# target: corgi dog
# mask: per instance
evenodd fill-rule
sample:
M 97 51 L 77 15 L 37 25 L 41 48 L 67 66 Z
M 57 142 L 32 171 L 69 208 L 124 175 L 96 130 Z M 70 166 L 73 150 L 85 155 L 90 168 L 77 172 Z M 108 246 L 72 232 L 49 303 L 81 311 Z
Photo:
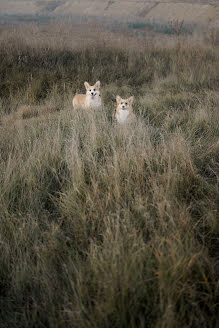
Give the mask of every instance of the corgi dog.
M 86 94 L 76 94 L 73 99 L 73 108 L 76 109 L 80 108 L 89 109 L 93 109 L 101 107 L 102 104 L 100 92 L 100 81 L 98 81 L 94 84 L 96 85 L 91 86 L 88 82 L 84 82 L 84 83 L 86 90 Z
M 136 117 L 134 113 L 133 114 L 132 105 L 134 100 L 134 96 L 131 96 L 131 97 L 127 99 L 123 99 L 119 96 L 117 95 L 116 99 L 117 103 L 117 109 L 116 107 L 115 117 L 118 123 L 132 122 L 136 120 Z

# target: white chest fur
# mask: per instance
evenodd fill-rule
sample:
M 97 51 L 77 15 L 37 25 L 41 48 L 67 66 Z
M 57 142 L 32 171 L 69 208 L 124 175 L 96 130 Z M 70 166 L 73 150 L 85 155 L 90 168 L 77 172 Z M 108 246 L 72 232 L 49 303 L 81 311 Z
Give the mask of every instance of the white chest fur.
M 126 121 L 129 114 L 129 111 L 127 110 L 120 110 L 118 114 L 116 116 L 118 122 L 120 123 L 124 123 Z
M 92 108 L 96 108 L 101 106 L 101 97 L 99 96 L 93 98 L 89 96 L 87 96 L 87 103 L 88 107 Z

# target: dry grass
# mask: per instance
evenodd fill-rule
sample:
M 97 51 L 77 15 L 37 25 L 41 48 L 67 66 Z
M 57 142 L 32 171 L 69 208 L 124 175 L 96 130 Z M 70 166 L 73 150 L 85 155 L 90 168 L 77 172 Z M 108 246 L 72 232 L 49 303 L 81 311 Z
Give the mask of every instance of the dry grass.
M 194 327 L 216 327 L 217 318 L 218 282 L 218 193 L 219 115 L 218 78 L 217 71 L 219 60 L 215 47 L 192 47 L 179 43 L 174 47 L 147 47 L 135 51 L 125 48 L 98 46 L 85 49 L 60 49 L 37 47 L 17 43 L 18 47 L 12 48 L 5 41 L 0 53 L 0 86 L 2 123 L 0 127 L 0 181 L 1 185 L 0 206 L 0 287 L 0 327 L 131 327 L 155 327 L 159 328 Z M 71 103 L 73 94 L 83 86 L 84 80 L 92 81 L 101 80 L 105 105 L 103 110 L 88 114 L 83 111 L 73 111 Z M 135 95 L 134 111 L 138 121 L 130 126 L 119 127 L 112 119 L 117 92 L 122 96 Z M 22 103 L 29 107 L 22 108 Z

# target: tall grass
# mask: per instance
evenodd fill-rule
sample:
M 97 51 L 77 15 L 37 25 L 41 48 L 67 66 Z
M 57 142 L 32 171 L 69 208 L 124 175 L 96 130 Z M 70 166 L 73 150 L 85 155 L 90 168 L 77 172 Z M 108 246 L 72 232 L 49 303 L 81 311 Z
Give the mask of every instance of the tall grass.
M 217 69 L 219 61 L 216 49 L 208 47 L 189 47 L 182 44 L 171 48 L 147 47 L 133 50 L 105 45 L 100 45 L 86 49 L 55 49 L 51 47 L 32 47 L 17 41 L 15 48 L 4 41 L 0 51 L 0 86 L 1 108 L 0 145 L 0 179 L 1 183 L 0 206 L 0 303 L 0 327 L 167 327 L 217 327 L 218 285 L 218 169 L 219 151 L 218 134 L 219 106 Z M 103 86 L 104 108 L 96 112 L 73 111 L 71 101 L 74 93 L 82 88 L 85 80 L 91 81 L 101 80 Z M 134 106 L 137 119 L 136 124 L 119 127 L 112 118 L 116 94 L 137 96 Z M 21 105 L 30 106 L 20 112 Z

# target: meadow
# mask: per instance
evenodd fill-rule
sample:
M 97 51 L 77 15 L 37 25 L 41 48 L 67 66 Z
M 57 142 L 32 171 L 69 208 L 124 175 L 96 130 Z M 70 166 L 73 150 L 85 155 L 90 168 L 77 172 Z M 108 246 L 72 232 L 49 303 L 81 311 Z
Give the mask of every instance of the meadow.
M 47 28 L 33 24 L 1 30 L 0 37 L 0 299 L 0 328 L 44 327 L 101 328 L 186 328 L 215 328 L 218 324 L 219 273 L 218 248 L 219 223 L 218 219 L 219 145 L 219 64 L 218 47 L 210 42 L 193 42 L 192 36 L 169 36 L 169 43 L 161 35 L 158 39 L 150 35 L 146 38 L 98 30 L 96 26 L 85 30 L 86 40 L 79 41 L 76 37 L 80 26 L 68 30 L 58 23 Z M 72 99 L 75 92 L 84 92 L 83 81 L 93 82 L 101 80 L 104 108 L 95 112 L 73 111 Z M 135 95 L 134 110 L 138 122 L 119 127 L 113 119 L 116 94 L 125 97 Z

